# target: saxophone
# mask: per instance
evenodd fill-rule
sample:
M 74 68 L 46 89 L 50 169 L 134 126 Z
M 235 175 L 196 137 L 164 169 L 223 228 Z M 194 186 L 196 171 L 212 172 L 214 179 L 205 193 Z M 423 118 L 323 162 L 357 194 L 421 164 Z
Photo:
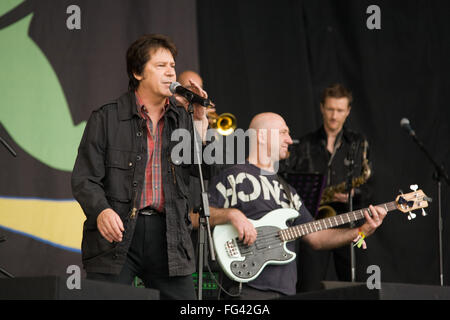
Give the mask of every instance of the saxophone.
M 338 193 L 344 193 L 348 191 L 347 182 L 344 182 L 334 185 L 325 188 L 322 194 L 319 210 L 318 208 L 318 218 L 324 218 L 334 216 L 336 215 L 336 211 L 330 206 L 325 204 L 332 202 L 335 194 Z M 363 147 L 363 157 L 362 166 L 363 170 L 361 175 L 357 177 L 352 179 L 352 188 L 356 188 L 366 183 L 371 175 L 371 169 L 368 162 L 367 155 L 368 142 L 365 139 Z

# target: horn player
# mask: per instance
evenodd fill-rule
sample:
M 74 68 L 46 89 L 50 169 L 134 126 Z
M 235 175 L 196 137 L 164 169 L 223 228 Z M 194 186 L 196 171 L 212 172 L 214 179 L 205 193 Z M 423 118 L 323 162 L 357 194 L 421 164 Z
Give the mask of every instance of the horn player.
M 364 207 L 370 202 L 370 184 L 366 182 L 371 171 L 368 155 L 368 143 L 363 134 L 353 131 L 346 125 L 346 121 L 350 115 L 352 108 L 352 93 L 344 85 L 337 83 L 329 86 L 323 90 L 320 102 L 320 107 L 323 123 L 316 131 L 309 133 L 299 139 L 299 143 L 293 146 L 290 157 L 279 167 L 285 172 L 320 173 L 326 177 L 326 186 L 325 190 L 334 189 L 330 196 L 326 199 L 327 213 L 339 214 L 349 211 L 348 200 L 349 196 L 348 189 L 344 186 L 348 179 L 349 166 L 353 157 L 353 175 L 354 179 L 361 177 L 363 181 L 358 188 L 352 187 L 353 209 Z M 298 291 L 308 291 L 321 289 L 321 281 L 330 280 L 351 281 L 350 251 L 348 247 L 344 247 L 327 251 L 314 251 L 302 244 L 299 250 L 299 282 Z

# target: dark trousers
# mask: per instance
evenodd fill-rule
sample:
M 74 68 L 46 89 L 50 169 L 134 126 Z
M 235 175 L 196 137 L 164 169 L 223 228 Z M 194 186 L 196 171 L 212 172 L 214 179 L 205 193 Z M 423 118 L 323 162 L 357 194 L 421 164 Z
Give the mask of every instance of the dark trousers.
M 305 292 L 323 289 L 321 281 L 351 281 L 350 245 L 346 245 L 342 247 L 331 250 L 313 250 L 309 245 L 302 241 L 299 241 L 297 249 L 297 265 L 298 273 L 297 292 Z
M 156 214 L 149 216 L 139 214 L 138 219 L 130 248 L 128 252 L 127 258 L 121 273 L 117 275 L 97 273 L 87 273 L 87 279 L 105 281 L 123 284 L 132 284 L 136 275 L 143 281 L 146 288 L 156 289 L 160 291 L 160 298 L 163 300 L 195 300 L 196 297 L 192 275 L 184 276 L 168 277 L 168 264 L 165 214 Z

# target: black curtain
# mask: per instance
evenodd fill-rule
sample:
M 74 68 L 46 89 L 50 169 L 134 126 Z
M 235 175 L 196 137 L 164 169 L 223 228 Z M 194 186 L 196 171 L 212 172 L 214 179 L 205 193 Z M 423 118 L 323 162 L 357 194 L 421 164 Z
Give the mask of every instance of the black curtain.
M 347 123 L 352 129 L 365 133 L 372 147 L 374 205 L 394 200 L 401 188 L 407 194 L 410 184 L 417 184 L 433 201 L 427 211 L 429 215 L 423 218 L 418 210 L 416 220 L 408 221 L 406 214 L 396 211 L 390 213 L 383 224 L 368 241 L 368 251 L 357 250 L 357 280 L 364 281 L 368 278 L 367 265 L 378 265 L 381 270 L 381 281 L 388 282 L 439 284 L 438 219 L 437 187 L 432 177 L 434 169 L 423 153 L 399 125 L 401 117 L 408 117 L 417 135 L 436 161 L 450 167 L 450 149 L 448 145 L 450 112 L 446 104 L 450 97 L 450 61 L 450 50 L 448 14 L 450 7 L 447 1 L 375 1 L 287 0 L 267 2 L 255 1 L 215 1 L 199 0 L 197 4 L 199 39 L 200 69 L 209 94 L 217 104 L 218 113 L 231 112 L 237 116 L 239 128 L 247 129 L 250 120 L 255 114 L 266 111 L 277 112 L 285 118 L 295 139 L 320 126 L 319 96 L 324 87 L 334 82 L 342 82 L 353 91 L 354 101 L 352 111 Z M 442 210 L 444 225 L 443 251 L 445 284 L 449 284 L 448 244 L 449 240 L 449 187 L 442 185 Z M 378 5 L 381 13 L 381 30 L 370 30 L 365 23 L 371 15 L 365 11 L 372 4 Z

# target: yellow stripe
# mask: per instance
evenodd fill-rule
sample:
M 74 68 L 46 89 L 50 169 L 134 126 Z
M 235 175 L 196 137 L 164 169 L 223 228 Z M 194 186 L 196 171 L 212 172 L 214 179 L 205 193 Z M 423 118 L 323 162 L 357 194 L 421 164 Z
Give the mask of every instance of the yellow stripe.
M 77 249 L 81 249 L 82 230 L 82 226 L 85 219 L 84 213 L 79 205 L 75 200 L 71 201 L 56 201 L 29 199 L 12 199 L 0 198 L 0 225 L 18 231 L 23 232 L 66 247 Z

